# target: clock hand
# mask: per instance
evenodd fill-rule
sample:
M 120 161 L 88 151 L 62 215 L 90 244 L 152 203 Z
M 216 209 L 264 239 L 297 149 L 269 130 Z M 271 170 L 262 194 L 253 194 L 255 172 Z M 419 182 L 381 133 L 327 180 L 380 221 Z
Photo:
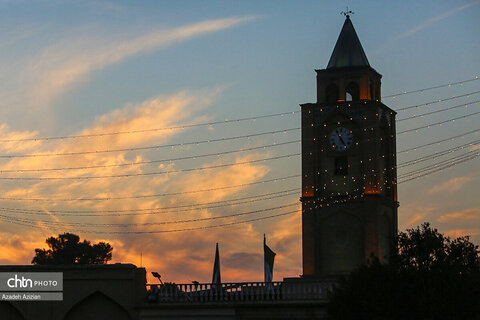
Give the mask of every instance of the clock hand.
M 346 145 L 346 144 L 342 138 L 340 133 L 339 135 L 338 128 L 336 131 L 337 135 L 345 147 Z

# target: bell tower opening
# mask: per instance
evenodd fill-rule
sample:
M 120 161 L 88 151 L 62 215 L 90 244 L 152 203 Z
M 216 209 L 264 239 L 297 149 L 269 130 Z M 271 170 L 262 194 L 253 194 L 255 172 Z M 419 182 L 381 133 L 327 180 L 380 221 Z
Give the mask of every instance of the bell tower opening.
M 339 89 L 337 85 L 335 84 L 331 84 L 327 86 L 326 91 L 326 100 L 327 104 L 332 104 L 336 103 L 339 99 Z
M 351 101 L 355 101 L 355 102 L 360 100 L 359 87 L 355 82 L 350 82 L 346 88 L 346 99 L 344 99 L 348 102 Z

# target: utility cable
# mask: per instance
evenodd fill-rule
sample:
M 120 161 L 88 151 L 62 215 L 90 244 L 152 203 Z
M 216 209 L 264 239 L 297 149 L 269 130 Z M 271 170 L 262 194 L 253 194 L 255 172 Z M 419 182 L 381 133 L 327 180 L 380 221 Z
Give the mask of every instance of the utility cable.
M 381 98 L 394 98 L 398 96 L 405 95 L 413 93 L 417 93 L 431 90 L 446 87 L 450 87 L 458 85 L 462 85 L 469 82 L 475 81 L 479 79 L 479 76 L 475 76 L 474 78 L 461 81 L 444 84 L 426 88 L 413 90 L 409 91 L 405 91 L 394 94 L 384 96 Z

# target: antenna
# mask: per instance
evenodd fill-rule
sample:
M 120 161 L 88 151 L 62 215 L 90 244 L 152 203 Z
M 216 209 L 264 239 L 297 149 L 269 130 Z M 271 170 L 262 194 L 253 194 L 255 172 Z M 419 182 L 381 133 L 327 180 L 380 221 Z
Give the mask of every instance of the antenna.
M 346 8 L 346 11 L 342 11 L 341 14 L 345 16 L 347 18 L 351 17 L 350 16 L 350 14 L 354 14 L 354 12 L 348 9 L 348 5 Z

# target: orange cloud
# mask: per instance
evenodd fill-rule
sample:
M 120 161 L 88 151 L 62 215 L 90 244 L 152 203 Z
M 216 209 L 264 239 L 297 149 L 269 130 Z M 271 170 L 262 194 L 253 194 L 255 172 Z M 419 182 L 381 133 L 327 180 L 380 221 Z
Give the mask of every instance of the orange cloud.
M 466 184 L 469 182 L 474 180 L 474 177 L 469 176 L 466 176 L 462 177 L 456 177 L 442 183 L 434 186 L 428 190 L 427 191 L 428 194 L 432 194 L 442 192 L 453 193 L 459 190 Z
M 272 169 L 268 162 L 243 163 L 275 155 L 274 151 L 236 153 L 219 158 L 207 157 L 192 163 L 196 168 L 233 163 L 238 165 L 216 168 L 142 177 L 76 180 L 7 181 L 0 185 L 1 197 L 41 199 L 46 201 L 2 201 L 2 206 L 38 211 L 28 214 L 18 211 L 6 212 L 10 218 L 31 219 L 29 223 L 18 221 L 14 224 L 2 220 L 0 226 L 0 234 L 5 237 L 14 234 L 26 234 L 34 240 L 14 249 L 19 253 L 4 256 L 4 263 L 29 263 L 36 247 L 44 247 L 44 239 L 58 233 L 73 232 L 93 242 L 99 238 L 112 244 L 114 248 L 112 262 L 140 264 L 140 257 L 148 272 L 156 271 L 162 274 L 164 281 L 187 282 L 193 280 L 209 282 L 212 272 L 215 243 L 220 242 L 223 281 L 263 281 L 263 229 L 274 230 L 269 236 L 269 244 L 278 253 L 274 277 L 280 279 L 300 273 L 300 214 L 295 214 L 257 222 L 241 223 L 245 220 L 294 210 L 294 207 L 254 213 L 244 216 L 175 224 L 155 224 L 162 222 L 219 217 L 292 203 L 297 200 L 297 194 L 284 198 L 202 209 L 188 208 L 182 211 L 175 210 L 176 206 L 194 205 L 214 201 L 220 201 L 272 191 L 271 186 L 257 185 L 220 189 L 214 192 L 180 193 L 189 190 L 209 189 L 257 182 L 271 174 Z M 170 157 L 177 154 L 206 153 L 217 150 L 215 145 L 186 148 L 151 150 L 146 151 L 85 154 L 74 156 L 15 158 L 0 163 L 0 170 L 30 169 L 100 165 L 104 167 L 46 172 L 3 173 L 2 176 L 70 177 L 95 176 L 118 174 L 131 174 L 188 168 L 192 166 L 190 162 L 174 161 L 153 165 L 110 166 Z M 193 92 L 182 92 L 169 96 L 161 96 L 136 104 L 131 104 L 97 118 L 92 125 L 77 134 L 93 134 L 102 132 L 129 131 L 171 126 L 184 122 L 201 122 L 211 118 L 203 112 L 222 93 L 222 88 Z M 141 134 L 115 135 L 104 137 L 42 141 L 32 144 L 26 152 L 38 154 L 134 147 L 180 140 L 186 130 L 167 130 Z M 110 233 L 115 231 L 144 232 L 193 228 L 214 227 L 200 230 L 169 233 L 126 234 Z M 232 144 L 231 149 L 254 146 L 259 142 L 246 140 Z M 146 210 L 171 207 L 160 214 L 136 214 Z M 115 198 L 110 200 L 100 201 L 93 200 L 81 201 L 75 198 Z M 149 195 L 179 192 L 176 196 L 151 196 Z M 24 132 L 22 136 L 35 137 L 37 132 Z M 79 210 L 88 211 L 90 216 L 74 213 Z M 116 227 L 90 224 L 124 224 Z M 6 243 L 5 252 L 13 248 L 12 243 Z M 4 127 L 4 136 L 14 136 Z M 214 225 L 239 223 L 219 228 Z M 11 147 L 8 152 L 20 152 Z M 149 282 L 156 282 L 149 274 Z M 281 188 L 282 182 L 273 187 Z M 205 128 L 211 136 L 211 128 Z M 272 173 L 279 176 L 284 173 Z
M 429 221 L 431 216 L 439 209 L 436 207 L 423 207 L 416 205 L 412 206 L 407 204 L 399 207 L 399 229 L 402 230 L 418 226 L 421 223 L 425 221 Z
M 470 221 L 468 222 L 480 221 L 480 208 L 472 208 L 461 211 L 449 213 L 443 215 L 436 220 L 439 222 L 449 222 Z
M 461 237 L 466 236 L 474 237 L 480 235 L 480 228 L 475 228 L 471 229 L 457 229 L 449 230 L 445 232 L 445 235 L 450 237 L 453 238 Z

